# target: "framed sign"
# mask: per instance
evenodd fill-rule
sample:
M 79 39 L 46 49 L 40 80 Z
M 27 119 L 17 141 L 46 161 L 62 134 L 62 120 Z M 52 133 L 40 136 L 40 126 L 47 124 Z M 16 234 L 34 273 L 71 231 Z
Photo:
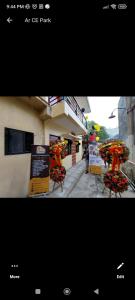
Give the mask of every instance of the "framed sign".
M 89 172 L 95 174 L 102 174 L 102 166 L 101 168 L 102 163 L 102 159 L 96 155 L 96 150 L 97 146 L 95 145 L 91 145 L 93 144 L 89 145 Z
M 32 145 L 31 161 L 30 180 L 29 194 L 32 195 L 37 194 L 44 193 L 49 191 L 49 146 L 43 145 Z

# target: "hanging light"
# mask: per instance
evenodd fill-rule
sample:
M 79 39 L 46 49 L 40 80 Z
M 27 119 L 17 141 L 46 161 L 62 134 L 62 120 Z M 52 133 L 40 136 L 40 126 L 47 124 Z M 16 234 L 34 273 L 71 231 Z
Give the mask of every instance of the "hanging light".
M 120 109 L 125 109 L 127 108 L 115 108 L 112 112 L 110 116 L 107 118 L 111 119 L 115 117 L 117 117 L 112 113 L 117 109 L 119 110 Z
M 113 113 L 113 111 L 110 116 L 108 118 L 110 119 L 116 117 Z

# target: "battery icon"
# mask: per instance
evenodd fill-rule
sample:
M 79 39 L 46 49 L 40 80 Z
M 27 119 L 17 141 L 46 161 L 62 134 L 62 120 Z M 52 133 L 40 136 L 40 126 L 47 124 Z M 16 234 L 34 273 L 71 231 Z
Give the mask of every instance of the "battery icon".
M 118 9 L 126 9 L 127 7 L 127 5 L 125 4 L 119 4 L 118 7 Z

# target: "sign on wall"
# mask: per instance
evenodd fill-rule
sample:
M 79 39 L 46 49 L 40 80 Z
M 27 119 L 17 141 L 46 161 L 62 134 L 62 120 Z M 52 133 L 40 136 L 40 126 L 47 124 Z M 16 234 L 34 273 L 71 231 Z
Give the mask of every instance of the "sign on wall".
M 43 145 L 32 145 L 31 162 L 30 181 L 30 189 L 29 194 L 32 195 L 37 194 L 44 193 L 49 191 L 49 146 Z
M 102 163 L 102 159 L 95 154 L 97 154 L 96 150 L 97 146 L 95 145 L 91 145 L 93 144 L 89 145 L 89 172 L 93 173 L 94 174 L 101 174 L 102 172 L 102 166 L 101 168 Z

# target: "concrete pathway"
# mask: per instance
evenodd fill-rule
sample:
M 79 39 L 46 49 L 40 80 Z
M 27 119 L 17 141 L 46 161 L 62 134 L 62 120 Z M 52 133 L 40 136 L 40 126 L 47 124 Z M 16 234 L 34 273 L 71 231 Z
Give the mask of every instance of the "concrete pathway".
M 95 198 L 95 196 L 97 193 L 98 192 L 95 179 L 95 175 L 93 175 L 89 173 L 87 174 L 83 173 L 83 174 L 80 179 L 76 184 L 75 186 L 68 196 L 68 198 Z
M 71 192 L 75 186 L 76 184 L 79 180 L 81 176 L 85 171 L 85 160 L 82 160 L 73 167 L 68 170 L 67 171 L 65 179 L 63 186 L 63 191 L 61 191 L 61 186 L 57 187 L 57 183 L 56 185 L 56 189 L 54 191 L 47 194 L 43 194 L 45 195 L 41 197 L 45 197 L 44 196 L 47 198 L 67 198 L 68 196 Z
M 63 191 L 61 190 L 61 186 L 56 185 L 56 187 L 54 191 L 48 193 L 44 193 L 40 195 L 39 195 L 35 197 L 42 198 L 110 198 L 109 191 L 108 189 L 105 189 L 103 194 L 104 185 L 103 181 L 104 173 L 108 170 L 106 169 L 105 168 L 103 164 L 102 169 L 103 173 L 101 176 L 92 174 L 91 173 L 85 174 L 85 160 L 81 161 L 73 167 L 68 170 L 66 174 L 65 181 L 63 187 Z M 135 198 L 135 191 L 134 193 L 130 186 L 127 192 L 122 193 L 122 198 Z M 115 195 L 112 191 L 111 196 L 111 198 L 115 198 Z M 118 197 L 119 199 L 119 194 Z
M 110 198 L 110 191 L 107 189 L 104 190 L 104 193 L 103 191 L 104 187 L 103 180 L 103 176 L 95 175 L 89 173 L 87 174 L 83 174 L 72 191 L 68 196 L 68 198 Z M 122 198 L 135 198 L 135 191 L 134 193 L 130 186 L 127 191 L 121 194 L 121 197 Z M 111 198 L 116 198 L 115 193 L 111 192 Z M 119 195 L 118 195 L 117 196 L 119 199 L 120 197 Z

